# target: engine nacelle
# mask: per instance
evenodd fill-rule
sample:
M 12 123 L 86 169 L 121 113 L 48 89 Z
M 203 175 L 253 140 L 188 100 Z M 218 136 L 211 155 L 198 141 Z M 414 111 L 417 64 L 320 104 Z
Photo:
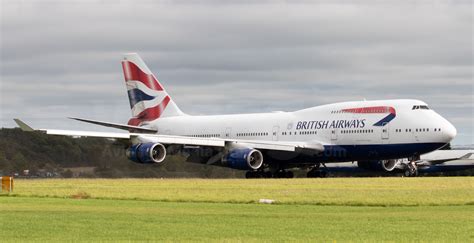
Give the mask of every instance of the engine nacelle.
M 131 146 L 127 149 L 126 154 L 129 159 L 137 163 L 159 163 L 163 162 L 166 156 L 166 150 L 165 146 L 159 143 L 140 143 Z
M 235 148 L 231 150 L 225 157 L 225 161 L 227 161 L 228 166 L 235 169 L 246 170 L 256 170 L 260 168 L 263 164 L 263 157 L 262 153 L 258 150 L 250 148 Z
M 388 172 L 392 171 L 396 168 L 398 164 L 398 160 L 396 160 L 392 159 L 392 160 L 369 161 L 358 161 L 357 164 L 359 168 L 362 168 L 371 171 L 384 171 Z

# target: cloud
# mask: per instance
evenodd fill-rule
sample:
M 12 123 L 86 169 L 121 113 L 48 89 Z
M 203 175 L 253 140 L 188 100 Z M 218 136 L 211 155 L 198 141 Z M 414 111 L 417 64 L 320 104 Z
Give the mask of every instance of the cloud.
M 302 109 L 311 106 L 340 101 L 370 99 L 415 98 L 424 100 L 440 113 L 453 121 L 460 132 L 467 135 L 457 139 L 456 143 L 473 143 L 473 56 L 472 9 L 469 2 L 439 4 L 426 1 L 403 3 L 362 2 L 351 4 L 320 1 L 315 3 L 239 3 L 223 4 L 218 1 L 202 1 L 198 3 L 137 1 L 11 1 L 2 3 L 1 40 L 1 126 L 14 126 L 11 117 L 27 117 L 43 127 L 81 128 L 80 124 L 67 122 L 58 118 L 73 115 L 123 122 L 128 119 L 129 113 L 120 64 L 121 52 L 138 51 L 183 110 L 192 114 L 210 114 Z

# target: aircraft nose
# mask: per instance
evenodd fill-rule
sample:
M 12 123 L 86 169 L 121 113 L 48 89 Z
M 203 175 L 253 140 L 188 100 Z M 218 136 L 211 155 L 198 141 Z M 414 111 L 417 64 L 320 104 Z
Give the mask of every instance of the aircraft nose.
M 446 138 L 448 141 L 449 142 L 454 139 L 457 134 L 457 130 L 456 129 L 452 124 L 448 122 L 448 123 L 444 128 L 443 133 Z

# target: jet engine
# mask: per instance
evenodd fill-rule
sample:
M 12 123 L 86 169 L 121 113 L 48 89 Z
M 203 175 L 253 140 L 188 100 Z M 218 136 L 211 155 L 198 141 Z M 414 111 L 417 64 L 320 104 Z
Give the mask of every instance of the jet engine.
M 396 168 L 398 164 L 398 160 L 391 159 L 393 160 L 389 160 L 369 161 L 358 161 L 357 164 L 359 168 L 362 168 L 371 171 L 384 171 L 388 172 L 392 171 Z
M 256 170 L 260 168 L 263 164 L 263 157 L 262 153 L 258 150 L 250 148 L 235 148 L 230 150 L 226 156 L 224 156 L 223 160 L 226 161 L 228 166 L 235 169 L 246 170 Z
M 138 143 L 140 144 L 135 144 L 128 148 L 126 152 L 127 157 L 131 160 L 137 163 L 162 163 L 166 156 L 166 147 L 159 143 Z

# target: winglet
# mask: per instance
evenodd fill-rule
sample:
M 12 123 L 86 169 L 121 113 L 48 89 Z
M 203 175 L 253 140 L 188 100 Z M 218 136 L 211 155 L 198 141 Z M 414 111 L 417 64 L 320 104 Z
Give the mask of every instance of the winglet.
M 19 119 L 17 119 L 15 118 L 14 120 L 17 125 L 19 126 L 22 131 L 31 132 L 31 131 L 35 131 L 34 129 Z

